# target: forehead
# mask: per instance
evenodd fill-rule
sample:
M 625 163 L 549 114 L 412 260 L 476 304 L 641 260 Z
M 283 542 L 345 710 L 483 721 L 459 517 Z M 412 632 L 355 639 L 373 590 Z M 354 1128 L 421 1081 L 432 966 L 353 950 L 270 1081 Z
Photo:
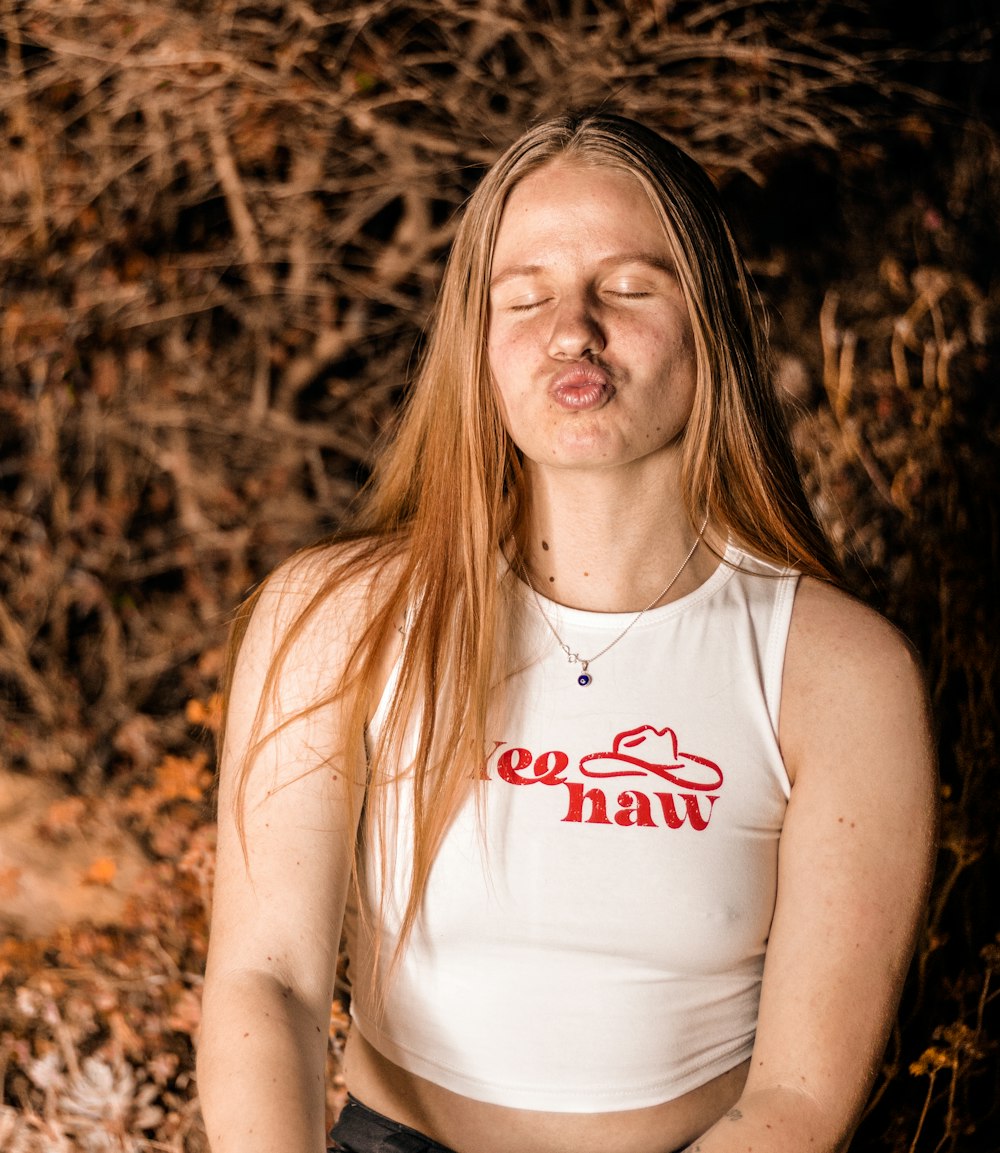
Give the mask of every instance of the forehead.
M 670 245 L 663 219 L 638 176 L 620 168 L 572 159 L 557 159 L 548 163 L 526 176 L 511 190 L 502 213 L 493 253 L 494 268 L 507 260 L 531 254 L 541 258 L 549 251 L 602 256 L 619 252 L 649 252 L 660 257 L 669 257 Z

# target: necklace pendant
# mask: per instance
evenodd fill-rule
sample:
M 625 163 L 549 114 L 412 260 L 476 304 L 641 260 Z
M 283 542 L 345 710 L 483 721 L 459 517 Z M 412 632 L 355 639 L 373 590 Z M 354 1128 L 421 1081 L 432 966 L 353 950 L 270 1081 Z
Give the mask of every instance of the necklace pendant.
M 592 678 L 588 671 L 589 661 L 581 661 L 582 671 L 577 680 L 578 685 L 585 687 L 589 686 L 592 682 Z

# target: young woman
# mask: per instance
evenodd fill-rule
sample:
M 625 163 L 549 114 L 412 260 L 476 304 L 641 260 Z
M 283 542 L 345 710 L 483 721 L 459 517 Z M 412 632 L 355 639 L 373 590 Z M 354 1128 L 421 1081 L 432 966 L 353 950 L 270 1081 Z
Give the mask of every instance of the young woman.
M 751 288 L 706 176 L 687 156 L 639 124 L 611 114 L 558 119 L 532 129 L 500 158 L 471 199 L 451 254 L 430 344 L 406 411 L 349 532 L 292 558 L 245 605 L 236 631 L 221 774 L 218 870 L 198 1075 L 213 1153 L 318 1153 L 325 1148 L 323 1075 L 330 1001 L 345 907 L 354 997 L 345 1073 L 352 1098 L 330 1138 L 332 1149 L 525 1153 L 831 1152 L 845 1148 L 879 1064 L 925 899 L 933 847 L 934 783 L 924 692 L 910 650 L 889 625 L 836 588 L 835 563 L 805 500 L 772 386 Z

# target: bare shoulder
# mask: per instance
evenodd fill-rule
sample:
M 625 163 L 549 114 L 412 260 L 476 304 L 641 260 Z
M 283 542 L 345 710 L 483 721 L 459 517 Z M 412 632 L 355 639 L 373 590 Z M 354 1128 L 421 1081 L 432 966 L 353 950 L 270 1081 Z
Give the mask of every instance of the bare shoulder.
M 317 668 L 333 668 L 332 656 L 353 647 L 401 570 L 401 557 L 381 555 L 358 541 L 328 543 L 298 552 L 276 568 L 241 608 L 237 628 L 243 633 L 243 660 L 262 659 L 269 662 L 282 651 L 285 663 L 294 664 L 297 658 Z
M 881 615 L 845 592 L 812 578 L 802 578 L 796 596 L 787 648 L 784 692 L 795 696 L 835 690 L 857 697 L 896 691 L 922 694 L 923 677 L 916 652 L 905 636 Z
M 855 748 L 859 742 L 877 741 L 888 751 L 899 749 L 903 757 L 919 753 L 920 761 L 931 761 L 929 710 L 924 676 L 916 652 L 903 634 L 877 612 L 840 590 L 816 580 L 803 577 L 796 596 L 786 653 L 782 695 L 780 744 L 792 771 L 810 760 L 819 745 L 833 740 L 834 747 Z
M 298 553 L 278 567 L 238 610 L 233 637 L 224 748 L 236 754 L 254 744 L 256 734 L 279 731 L 294 716 L 337 698 L 350 712 L 350 694 L 343 695 L 366 630 L 392 587 L 401 562 L 395 557 L 385 558 L 358 541 L 312 548 Z M 392 629 L 387 640 L 376 645 L 374 675 L 366 677 L 365 707 L 369 715 L 389 675 L 399 644 L 399 635 Z M 339 712 L 325 708 L 315 715 L 315 723 L 335 724 Z
M 789 640 L 792 657 L 795 649 L 812 650 L 813 654 L 863 664 L 899 663 L 905 667 L 916 667 L 916 655 L 911 645 L 901 632 L 881 615 L 849 594 L 831 585 L 805 576 L 799 583 L 793 613 L 792 630 Z
M 384 558 L 365 546 L 365 542 L 348 541 L 327 543 L 302 550 L 289 558 L 272 571 L 257 589 L 249 604 L 253 617 L 261 621 L 276 624 L 287 624 L 306 610 L 324 608 L 334 611 L 336 623 L 343 625 L 370 605 L 387 578 L 398 574 L 401 562 L 398 558 Z M 321 617 L 331 622 L 331 611 Z

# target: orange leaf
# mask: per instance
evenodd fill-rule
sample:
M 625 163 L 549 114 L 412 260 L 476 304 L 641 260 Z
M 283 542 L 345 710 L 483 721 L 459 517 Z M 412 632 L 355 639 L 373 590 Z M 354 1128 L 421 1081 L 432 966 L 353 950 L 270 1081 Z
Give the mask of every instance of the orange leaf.
M 22 872 L 22 868 L 15 866 L 11 866 L 6 868 L 0 869 L 0 896 L 11 897 L 15 896 L 18 892 L 20 888 L 20 879 Z
M 77 830 L 86 813 L 86 803 L 82 797 L 65 797 L 54 801 L 48 806 L 42 824 L 42 831 L 52 837 L 60 837 Z
M 211 782 L 211 774 L 206 771 L 207 756 L 199 753 L 193 758 L 184 758 L 168 755 L 156 769 L 157 783 L 156 790 L 162 802 L 180 799 L 195 801 L 201 800 L 205 789 Z
M 205 700 L 193 699 L 188 700 L 185 709 L 185 715 L 189 724 L 203 726 L 213 732 L 217 732 L 221 724 L 222 716 L 222 704 L 220 694 L 214 693 Z
M 116 862 L 112 859 L 103 857 L 93 861 L 84 877 L 84 883 L 93 885 L 108 886 L 113 883 L 117 870 Z

